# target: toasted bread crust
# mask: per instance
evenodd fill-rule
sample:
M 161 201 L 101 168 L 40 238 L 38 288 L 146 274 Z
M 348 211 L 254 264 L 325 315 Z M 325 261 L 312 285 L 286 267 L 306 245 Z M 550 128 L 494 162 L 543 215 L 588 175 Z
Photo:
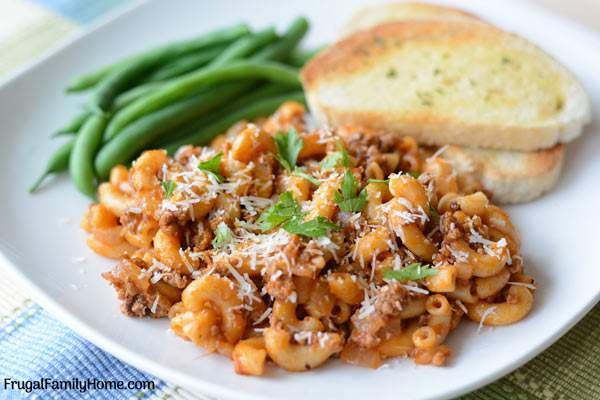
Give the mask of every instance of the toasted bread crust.
M 374 26 L 394 21 L 403 20 L 434 20 L 438 19 L 451 20 L 462 20 L 474 22 L 485 22 L 480 17 L 460 9 L 435 4 L 412 2 L 399 2 L 397 3 L 391 3 L 371 5 L 362 8 L 354 12 L 353 16 L 346 23 L 341 30 L 341 36 L 346 36 L 357 31 L 366 30 Z
M 502 149 L 528 151 L 551 147 L 557 143 L 570 141 L 581 133 L 582 127 L 590 120 L 590 106 L 586 94 L 570 73 L 535 46 L 520 37 L 483 23 L 470 23 L 462 21 L 422 20 L 411 20 L 388 23 L 355 33 L 319 54 L 303 70 L 301 74 L 310 108 L 318 122 L 329 125 L 352 124 L 370 127 L 412 135 L 422 144 L 441 145 L 448 143 Z M 541 57 L 547 58 L 569 86 L 565 91 L 566 103 L 563 111 L 551 119 L 533 124 L 522 124 L 509 121 L 502 123 L 480 123 L 444 116 L 437 112 L 429 110 L 408 110 L 398 109 L 392 112 L 384 107 L 380 110 L 350 110 L 339 107 L 329 99 L 325 102 L 320 89 L 324 87 L 341 86 L 355 77 L 368 72 L 382 62 L 394 56 L 394 52 L 408 41 L 421 44 L 441 43 L 448 50 L 471 43 L 493 47 L 506 44 Z
M 448 40 L 448 47 L 473 40 L 485 40 L 493 42 L 497 35 L 503 33 L 499 28 L 484 24 L 469 24 L 453 21 L 434 21 L 430 20 L 412 21 L 392 22 L 376 26 L 368 30 L 357 32 L 338 42 L 334 45 L 321 52 L 306 65 L 301 72 L 301 76 L 305 89 L 310 91 L 323 80 L 331 79 L 342 80 L 346 77 L 361 73 L 402 45 L 402 41 L 417 40 L 423 43 L 428 42 L 433 42 L 442 38 Z
M 475 179 L 485 189 L 493 194 L 493 200 L 498 203 L 505 204 L 521 203 L 533 200 L 552 189 L 556 184 L 560 175 L 564 161 L 567 146 L 559 144 L 551 148 L 533 152 L 524 152 L 478 149 L 458 146 L 449 146 L 440 156 L 452 163 L 459 177 L 471 180 Z

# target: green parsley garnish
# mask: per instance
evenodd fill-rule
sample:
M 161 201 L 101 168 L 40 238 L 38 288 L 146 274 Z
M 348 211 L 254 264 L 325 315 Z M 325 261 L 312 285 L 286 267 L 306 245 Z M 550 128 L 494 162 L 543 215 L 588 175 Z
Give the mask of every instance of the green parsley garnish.
M 307 180 L 316 186 L 318 186 L 322 183 L 318 179 L 308 174 L 302 170 L 298 168 L 296 168 L 292 174 Z
M 352 167 L 352 161 L 348 153 L 339 139 L 336 144 L 337 151 L 330 154 L 324 159 L 320 162 L 321 169 L 329 169 L 337 167 Z
M 370 179 L 369 178 L 368 183 L 383 183 L 387 184 L 389 183 L 389 179 Z
M 276 134 L 274 138 L 277 149 L 277 153 L 276 158 L 279 162 L 288 172 L 292 172 L 296 165 L 298 155 L 304 144 L 303 139 L 298 136 L 296 129 L 290 128 L 287 135 L 280 133 Z
M 222 248 L 229 243 L 230 243 L 233 237 L 233 234 L 229 227 L 222 221 L 217 227 L 215 231 L 215 236 L 213 240 L 212 239 L 212 244 L 213 248 L 217 248 L 218 249 Z
M 294 199 L 291 192 L 285 192 L 281 194 L 277 203 L 270 207 L 262 213 L 257 222 L 261 230 L 270 230 L 293 218 L 293 217 L 302 213 L 301 209 Z
M 291 192 L 285 192 L 279 196 L 278 202 L 263 212 L 257 222 L 261 230 L 269 230 L 279 226 L 290 233 L 311 237 L 318 237 L 325 236 L 331 229 L 336 231 L 340 229 L 336 224 L 323 217 L 318 217 L 309 221 L 304 222 L 305 213 L 294 199 Z
M 408 171 L 407 174 L 416 179 L 418 179 L 420 177 L 421 173 L 416 171 Z
M 360 185 L 354 176 L 350 171 L 346 170 L 341 187 L 341 193 L 339 190 L 334 193 L 334 200 L 339 206 L 340 210 L 348 212 L 359 212 L 367 205 L 367 193 L 365 188 L 359 194 Z
M 437 274 L 437 270 L 428 265 L 423 265 L 418 262 L 409 265 L 399 270 L 384 270 L 384 278 L 389 280 L 394 279 L 402 282 L 405 281 L 414 281 L 426 278 Z
M 439 225 L 440 220 L 440 216 L 438 211 L 430 205 L 429 206 L 429 210 L 431 215 L 431 219 L 432 221 L 435 225 Z
M 295 217 L 283 224 L 283 229 L 290 233 L 315 238 L 326 236 L 330 230 L 339 231 L 341 228 L 326 218 L 321 216 L 311 220 L 304 222 L 303 217 Z
M 165 198 L 170 198 L 176 186 L 176 184 L 174 181 L 168 180 L 167 181 L 163 181 L 161 185 L 165 193 Z
M 221 184 L 225 179 L 221 174 L 221 169 L 220 165 L 223 154 L 224 153 L 220 152 L 209 160 L 198 164 L 198 168 L 206 173 L 210 174 Z

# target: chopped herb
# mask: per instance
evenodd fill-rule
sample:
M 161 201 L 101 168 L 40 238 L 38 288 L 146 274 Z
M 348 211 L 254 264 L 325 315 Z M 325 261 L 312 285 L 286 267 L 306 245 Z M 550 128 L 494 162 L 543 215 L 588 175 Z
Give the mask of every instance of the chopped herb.
M 316 186 L 319 186 L 321 182 L 316 178 L 308 174 L 302 170 L 298 168 L 296 168 L 292 174 L 307 180 Z
M 319 237 L 327 235 L 329 231 L 334 230 L 336 231 L 340 229 L 337 225 L 325 218 L 320 216 L 312 220 L 304 221 L 305 213 L 294 199 L 291 192 L 285 192 L 280 197 L 278 202 L 265 211 L 258 219 L 258 224 L 262 230 L 269 230 L 281 225 L 283 229 L 291 233 L 311 237 Z
M 389 179 L 370 179 L 369 178 L 368 183 L 383 183 L 387 184 L 389 183 Z
M 162 187 L 165 193 L 165 198 L 170 198 L 176 186 L 175 182 L 170 180 L 168 180 L 162 182 Z
M 224 153 L 220 152 L 208 161 L 200 162 L 197 168 L 208 174 L 210 174 L 221 184 L 225 179 L 221 174 L 221 159 Z
M 420 101 L 422 106 L 428 106 L 428 107 L 433 105 L 432 94 L 428 92 L 418 91 L 417 90 L 416 94 Z
M 217 227 L 215 231 L 215 236 L 213 240 L 212 239 L 212 244 L 213 248 L 219 249 L 223 247 L 232 241 L 233 234 L 229 227 L 222 221 Z
M 387 71 L 386 76 L 386 77 L 391 79 L 396 77 L 397 75 L 397 71 L 393 68 L 391 68 Z
M 441 69 L 439 68 L 435 68 L 433 72 L 433 75 L 437 76 L 437 75 L 441 74 Z
M 322 160 L 320 165 L 322 169 L 328 169 L 335 168 L 338 164 L 342 157 L 342 154 L 339 152 L 336 152 L 329 154 L 326 158 Z
M 336 144 L 337 151 L 330 154 L 324 159 L 322 160 L 320 165 L 322 169 L 329 169 L 339 167 L 352 167 L 352 161 L 348 153 L 339 139 Z
M 302 211 L 300 207 L 294 199 L 291 192 L 285 192 L 281 194 L 277 203 L 270 207 L 262 213 L 257 222 L 262 230 L 270 230 L 293 218 L 294 216 L 302 214 Z
M 334 199 L 342 211 L 351 212 L 359 212 L 367 205 L 367 194 L 366 189 L 364 189 L 358 193 L 360 187 L 359 183 L 351 172 L 347 170 L 345 173 L 341 188 L 341 193 L 339 190 L 334 193 Z
M 437 270 L 428 265 L 423 265 L 417 262 L 418 263 L 413 263 L 399 270 L 384 270 L 384 279 L 392 280 L 391 279 L 402 281 L 414 281 L 422 279 L 437 274 Z
M 431 219 L 432 221 L 436 226 L 439 225 L 440 220 L 440 216 L 438 211 L 430 205 L 429 206 L 429 210 L 431 215 Z
M 502 60 L 502 64 L 508 64 L 512 61 L 507 57 L 506 56 L 502 57 L 501 62 Z
M 407 174 L 416 179 L 418 179 L 420 177 L 421 173 L 417 171 L 408 171 Z
M 304 144 L 303 139 L 298 136 L 296 129 L 290 128 L 287 135 L 279 133 L 274 137 L 277 150 L 276 158 L 279 162 L 288 172 L 292 172 L 296 164 L 298 155 Z
M 326 218 L 321 216 L 303 223 L 303 217 L 297 217 L 293 218 L 285 223 L 282 227 L 290 233 L 314 238 L 326 236 L 330 230 L 339 231 L 341 228 Z

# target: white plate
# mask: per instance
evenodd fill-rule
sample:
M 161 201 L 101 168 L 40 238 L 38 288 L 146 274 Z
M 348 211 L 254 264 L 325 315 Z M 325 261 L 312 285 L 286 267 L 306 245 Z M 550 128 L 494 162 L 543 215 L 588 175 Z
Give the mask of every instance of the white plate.
M 294 16 L 304 12 L 313 23 L 310 39 L 313 45 L 331 40 L 338 25 L 360 1 L 235 1 L 203 2 L 179 0 L 148 3 L 97 29 L 44 60 L 5 84 L 0 90 L 0 184 L 2 206 L 0 210 L 0 263 L 15 271 L 25 281 L 37 300 L 52 313 L 85 337 L 128 363 L 174 383 L 222 398 L 269 399 L 330 399 L 339 397 L 388 399 L 397 398 L 425 399 L 455 396 L 488 383 L 526 362 L 556 340 L 598 301 L 600 293 L 600 270 L 595 252 L 600 244 L 597 228 L 600 224 L 598 208 L 600 166 L 598 124 L 588 127 L 585 136 L 569 146 L 567 165 L 557 189 L 538 201 L 509 209 L 522 234 L 527 271 L 536 276 L 539 286 L 534 310 L 524 321 L 509 327 L 485 330 L 477 335 L 475 324 L 467 323 L 451 335 L 450 344 L 456 349 L 456 356 L 447 368 L 415 367 L 408 361 L 402 361 L 390 369 L 373 371 L 333 362 L 312 372 L 290 374 L 271 368 L 265 378 L 251 378 L 235 375 L 230 361 L 220 356 L 202 356 L 198 349 L 167 332 L 168 322 L 126 318 L 120 314 L 114 291 L 98 275 L 113 263 L 94 255 L 85 246 L 85 235 L 77 225 L 89 201 L 76 192 L 66 178 L 59 178 L 36 196 L 27 195 L 27 189 L 57 143 L 48 139 L 49 133 L 73 113 L 81 99 L 62 95 L 62 91 L 71 77 L 138 49 L 245 19 L 258 26 L 275 23 L 282 28 Z M 500 25 L 523 34 L 557 57 L 576 73 L 593 98 L 595 114 L 600 103 L 600 42 L 590 33 L 568 22 L 523 4 L 508 2 L 453 2 L 478 13 Z M 77 265 L 71 258 L 85 256 L 86 262 Z

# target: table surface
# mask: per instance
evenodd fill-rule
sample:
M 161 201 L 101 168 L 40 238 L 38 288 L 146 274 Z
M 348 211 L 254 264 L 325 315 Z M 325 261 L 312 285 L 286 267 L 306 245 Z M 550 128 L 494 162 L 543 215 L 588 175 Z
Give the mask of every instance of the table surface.
M 523 1 L 541 6 L 564 17 L 580 24 L 600 34 L 600 0 L 521 0 Z M 0 298 L 0 327 L 11 318 L 20 309 L 31 304 L 27 293 L 20 288 L 10 277 L 5 275 L 0 265 L 0 274 L 4 277 L 0 282 L 0 292 L 4 294 Z M 0 16 L 0 49 L 3 49 L 3 36 L 9 33 L 11 23 L 5 25 Z M 21 65 L 3 65 L 6 61 L 0 60 L 0 77 L 10 70 Z M 16 4 L 16 0 L 0 0 L 0 14 L 2 9 L 6 7 L 10 8 Z M 62 33 L 71 32 L 71 26 L 65 25 Z M 466 398 L 481 398 L 472 394 Z

